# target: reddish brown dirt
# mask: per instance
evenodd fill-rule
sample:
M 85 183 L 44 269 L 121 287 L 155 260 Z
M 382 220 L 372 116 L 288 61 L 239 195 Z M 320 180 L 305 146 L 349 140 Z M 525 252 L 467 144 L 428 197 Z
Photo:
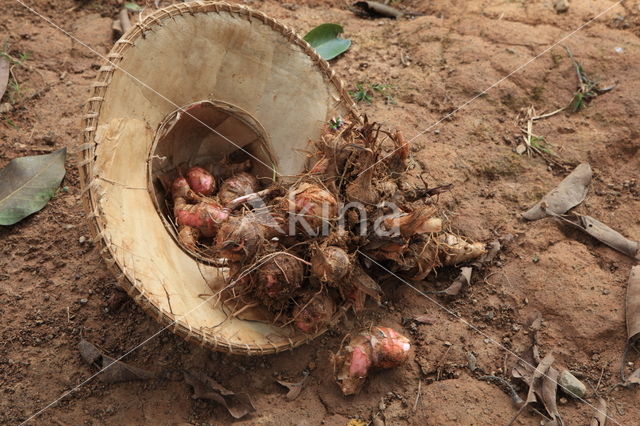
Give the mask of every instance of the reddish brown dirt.
M 482 335 L 404 285 L 388 285 L 385 306 L 370 306 L 364 318 L 349 323 L 306 346 L 277 356 L 242 358 L 209 352 L 164 332 L 126 357 L 127 362 L 152 369 L 202 368 L 230 389 L 250 392 L 258 412 L 237 424 L 345 425 L 349 419 L 383 419 L 389 424 L 507 424 L 516 412 L 509 397 L 496 386 L 477 379 L 484 374 L 505 375 L 504 366 L 515 361 L 495 341 L 519 354 L 532 342 L 527 327 L 539 313 L 545 319 L 538 339 L 543 353 L 554 352 L 557 366 L 571 368 L 588 384 L 591 405 L 596 391 L 608 400 L 609 415 L 620 424 L 636 424 L 640 414 L 637 389 L 608 389 L 619 380 L 619 366 L 625 341 L 624 292 L 632 260 L 548 219 L 526 224 L 517 215 L 558 182 L 576 163 L 589 161 L 596 173 L 588 198 L 577 210 L 594 216 L 640 241 L 640 192 L 635 183 L 640 169 L 639 138 L 640 2 L 628 0 L 564 42 L 592 76 L 620 86 L 592 101 L 585 110 L 573 115 L 560 114 L 535 124 L 535 132 L 545 137 L 566 169 L 540 158 L 515 155 L 519 109 L 533 104 L 540 113 L 567 105 L 576 87 L 576 75 L 562 48 L 558 46 L 414 141 L 414 152 L 432 184 L 454 183 L 453 191 L 440 197 L 455 228 L 482 242 L 509 234 L 515 235 L 493 266 L 475 274 L 471 288 L 457 298 L 438 298 L 439 303 L 481 329 Z M 362 20 L 345 9 L 343 1 L 313 0 L 286 4 L 269 0 L 246 2 L 302 32 L 322 22 L 341 22 L 354 47 L 332 65 L 352 89 L 357 83 L 388 83 L 390 99 L 376 93 L 371 104 L 360 104 L 363 112 L 389 126 L 398 126 L 411 138 L 615 2 L 608 0 L 572 2 L 568 13 L 556 15 L 550 1 L 406 0 L 395 4 L 425 14 L 412 20 Z M 76 346 L 82 335 L 116 357 L 150 338 L 160 327 L 121 292 L 86 236 L 75 157 L 69 156 L 63 190 L 40 212 L 16 225 L 0 229 L 0 424 L 20 423 L 93 374 L 81 360 Z M 44 153 L 79 144 L 81 107 L 102 60 L 12 0 L 0 0 L 2 49 L 13 56 L 29 55 L 14 71 L 22 89 L 10 91 L 12 110 L 0 115 L 0 167 L 15 157 Z M 207 401 L 191 400 L 191 389 L 182 381 L 154 381 L 105 385 L 94 378 L 32 421 L 47 424 L 225 424 L 234 421 L 223 408 Z M 351 326 L 365 326 L 373 321 L 400 328 L 414 340 L 416 352 L 406 367 L 374 375 L 357 397 L 343 398 L 332 380 L 329 353 L 338 349 L 344 332 Z M 104 54 L 112 46 L 111 21 L 119 9 L 117 2 L 56 0 L 30 2 L 64 29 Z M 589 405 L 563 397 L 559 406 L 567 425 L 587 425 L 594 411 Z M 300 397 L 289 403 L 274 378 L 296 379 L 306 368 L 312 373 Z M 434 318 L 434 325 L 418 325 L 403 320 L 426 312 Z M 451 274 L 443 273 L 422 288 L 444 286 Z M 540 416 L 527 412 L 517 422 L 538 425 Z M 467 368 L 469 351 L 478 359 L 475 372 Z

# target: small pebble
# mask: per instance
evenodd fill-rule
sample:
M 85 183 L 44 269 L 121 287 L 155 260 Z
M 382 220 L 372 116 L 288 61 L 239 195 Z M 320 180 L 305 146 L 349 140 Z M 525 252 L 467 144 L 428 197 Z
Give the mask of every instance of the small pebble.
M 601 292 L 605 295 L 606 295 L 610 294 L 610 290 L 606 289 L 605 289 Z
M 448 341 L 446 341 L 442 344 L 446 347 L 448 347 L 452 346 L 452 343 Z
M 86 304 L 87 302 L 88 304 L 88 300 L 85 298 L 83 298 L 79 300 L 79 303 L 82 305 Z
M 554 4 L 554 8 L 557 13 L 563 13 L 569 10 L 569 4 L 568 0 L 556 0 Z
M 84 236 L 80 236 L 78 240 L 80 244 L 84 244 L 82 243 L 86 242 L 87 238 Z
M 586 386 L 571 373 L 567 370 L 563 370 L 560 374 L 558 381 L 558 383 L 563 389 L 567 394 L 576 398 L 583 398 L 586 394 Z

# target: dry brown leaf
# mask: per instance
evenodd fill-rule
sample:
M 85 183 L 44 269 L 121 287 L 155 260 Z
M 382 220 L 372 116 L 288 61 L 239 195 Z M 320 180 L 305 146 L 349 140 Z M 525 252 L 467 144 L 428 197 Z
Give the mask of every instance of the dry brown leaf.
M 607 417 L 607 406 L 606 402 L 603 398 L 599 398 L 595 408 L 596 408 L 596 412 L 594 414 L 590 423 L 590 426 L 605 426 Z
M 418 315 L 413 318 L 416 322 L 423 324 L 431 325 L 435 324 L 436 320 L 433 317 L 426 314 L 421 314 L 423 315 Z
M 0 101 L 2 98 L 6 90 L 8 83 L 9 76 L 10 70 L 10 63 L 8 59 L 4 56 L 0 56 Z
M 626 320 L 628 340 L 628 344 L 635 344 L 640 338 L 640 265 L 636 265 L 631 268 L 630 276 L 628 282 L 626 297 Z
M 500 251 L 502 247 L 499 241 L 497 240 L 487 243 L 486 247 L 487 251 L 483 255 L 479 257 L 476 263 L 480 264 L 485 263 L 491 262 L 496 256 Z
M 188 371 L 183 371 L 184 377 L 186 383 L 192 386 L 194 392 L 192 396 L 193 399 L 206 399 L 214 401 L 224 406 L 232 417 L 239 419 L 256 410 L 251 400 L 247 394 L 237 394 L 225 388 L 217 382 L 203 373 L 196 374 Z
M 131 366 L 123 362 L 114 359 L 104 354 L 95 346 L 86 340 L 82 338 L 79 344 L 79 352 L 84 361 L 93 366 L 103 371 L 99 375 L 99 379 L 106 383 L 113 383 L 156 378 L 156 374 L 146 370 Z
M 378 304 L 381 300 L 382 292 L 381 288 L 376 281 L 367 274 L 360 266 L 356 265 L 353 270 L 350 276 L 351 283 L 361 292 L 373 298 Z
M 640 368 L 638 369 L 637 369 L 626 379 L 625 383 L 628 384 L 640 384 Z
M 279 380 L 275 381 L 288 389 L 288 393 L 286 395 L 286 399 L 289 401 L 295 400 L 299 396 L 308 377 L 309 376 L 305 374 L 303 378 L 300 382 L 290 382 Z
M 542 403 L 548 413 L 551 417 L 551 422 L 546 424 L 557 424 L 562 425 L 562 420 L 557 410 L 556 399 L 558 371 L 551 367 L 554 361 L 554 357 L 550 353 L 540 361 L 534 370 L 530 361 L 530 356 L 526 355 L 522 357 L 519 363 L 514 366 L 512 373 L 513 377 L 519 378 L 527 382 L 529 388 L 525 402 L 520 408 L 518 412 L 509 424 L 513 424 L 525 408 L 531 403 L 538 401 Z M 534 345 L 532 353 L 535 360 L 537 349 Z M 529 357 L 529 360 L 524 359 Z
M 548 371 L 542 378 L 535 390 L 538 397 L 544 406 L 547 412 L 551 417 L 553 421 L 562 424 L 561 416 L 558 411 L 556 399 L 558 383 L 559 371 L 552 367 L 549 367 Z
M 542 200 L 522 215 L 526 220 L 537 220 L 547 216 L 547 211 L 557 214 L 563 214 L 580 203 L 585 199 L 592 176 L 592 171 L 589 164 L 584 163 L 577 166 L 559 185 L 544 196 Z M 546 209 L 542 206 L 546 203 Z
M 585 232 L 603 243 L 616 250 L 633 258 L 640 260 L 640 243 L 628 239 L 605 224 L 591 217 L 577 214 L 569 215 L 554 215 L 554 216 L 571 225 Z
M 461 272 L 457 278 L 446 289 L 438 291 L 428 292 L 424 292 L 430 294 L 442 294 L 452 296 L 458 295 L 464 286 L 469 286 L 472 272 L 472 267 L 460 267 Z

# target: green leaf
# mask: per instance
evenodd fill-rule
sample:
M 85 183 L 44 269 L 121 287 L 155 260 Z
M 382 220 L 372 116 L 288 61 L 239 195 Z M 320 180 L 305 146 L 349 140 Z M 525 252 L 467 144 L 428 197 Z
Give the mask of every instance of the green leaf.
M 138 12 L 142 11 L 142 7 L 137 4 L 133 2 L 125 2 L 124 5 L 125 8 L 133 12 Z
M 66 147 L 50 154 L 17 158 L 13 160 L 6 166 L 0 170 L 0 225 L 11 225 L 42 209 L 55 193 L 65 174 L 64 166 L 66 155 Z
M 351 40 L 339 38 L 338 35 L 344 31 L 342 26 L 336 24 L 327 23 L 317 26 L 304 36 L 304 40 L 308 42 L 316 51 L 320 56 L 326 60 L 330 60 L 345 52 L 351 46 Z

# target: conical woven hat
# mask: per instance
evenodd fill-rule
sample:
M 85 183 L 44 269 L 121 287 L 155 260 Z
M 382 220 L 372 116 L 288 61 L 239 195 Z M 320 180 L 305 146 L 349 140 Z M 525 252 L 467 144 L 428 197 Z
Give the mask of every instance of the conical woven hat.
M 241 6 L 208 2 L 189 2 L 170 6 L 151 15 L 135 26 L 114 46 L 100 72 L 87 105 L 82 161 L 80 165 L 85 205 L 95 237 L 108 264 L 113 266 L 122 286 L 143 308 L 180 335 L 214 349 L 242 354 L 267 354 L 292 348 L 314 337 L 265 323 L 232 318 L 211 296 L 224 285 L 225 269 L 202 262 L 182 249 L 162 217 L 153 182 L 154 168 L 170 168 L 181 162 L 225 155 L 241 146 L 250 152 L 260 172 L 290 175 L 303 171 L 309 142 L 319 137 L 323 126 L 330 118 L 340 116 L 354 118 L 353 105 L 326 62 L 319 57 L 309 45 L 289 29 L 260 13 Z

